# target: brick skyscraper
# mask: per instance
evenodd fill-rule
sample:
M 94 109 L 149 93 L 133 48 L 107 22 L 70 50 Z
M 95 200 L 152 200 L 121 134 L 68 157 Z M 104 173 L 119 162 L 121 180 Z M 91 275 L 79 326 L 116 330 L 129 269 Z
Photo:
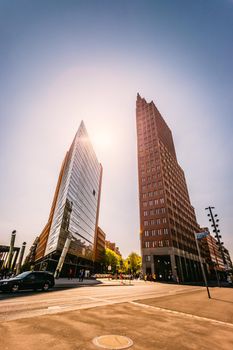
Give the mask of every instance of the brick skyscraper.
M 147 103 L 145 99 L 137 95 L 136 110 L 138 153 L 139 192 L 140 210 L 140 233 L 141 247 L 143 262 L 143 272 L 151 274 L 155 273 L 157 279 L 164 280 L 194 281 L 201 279 L 201 274 L 196 247 L 194 233 L 200 231 L 200 227 L 197 223 L 194 209 L 190 202 L 189 196 L 184 173 L 177 161 L 176 154 L 171 131 L 153 102 Z

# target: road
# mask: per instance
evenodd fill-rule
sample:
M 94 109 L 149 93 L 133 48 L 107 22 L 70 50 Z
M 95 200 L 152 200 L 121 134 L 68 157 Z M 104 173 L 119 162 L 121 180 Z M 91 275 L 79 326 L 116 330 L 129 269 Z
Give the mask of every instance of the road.
M 87 287 L 74 288 L 63 290 L 54 290 L 47 292 L 18 292 L 16 295 L 0 293 L 0 322 L 43 315 L 47 315 L 54 314 L 66 311 L 71 311 L 81 309 L 86 309 L 94 307 L 115 304 L 143 299 L 159 297 L 166 295 L 171 295 L 200 289 L 200 287 L 195 287 L 155 283 L 140 281 L 132 282 L 132 285 L 121 285 L 118 281 L 114 286 L 113 283 L 109 283 Z
M 66 289 L 59 289 L 44 293 L 36 292 L 9 294 L 0 294 L 0 328 L 1 350 L 23 350 L 27 349 L 40 350 L 95 350 L 99 349 L 94 342 L 97 337 L 105 335 L 116 335 L 125 336 L 131 339 L 133 343 L 131 350 L 171 350 L 208 350 L 212 349 L 233 350 L 233 297 L 231 289 L 217 288 L 211 288 L 212 299 L 208 299 L 205 288 L 201 287 L 174 285 L 137 281 L 130 285 L 121 285 L 117 282 L 107 280 L 104 284 Z

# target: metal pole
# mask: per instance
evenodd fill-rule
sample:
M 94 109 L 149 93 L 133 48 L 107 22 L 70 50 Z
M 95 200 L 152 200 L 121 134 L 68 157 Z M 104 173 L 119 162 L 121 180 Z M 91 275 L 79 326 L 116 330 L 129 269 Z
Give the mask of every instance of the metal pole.
M 16 274 L 17 276 L 20 272 L 22 263 L 24 252 L 25 252 L 26 242 L 23 242 L 20 252 L 20 255 L 19 260 L 17 265 Z
M 200 251 L 198 241 L 196 237 L 195 238 L 196 244 L 198 253 L 199 259 L 201 266 L 203 277 L 205 284 L 207 290 L 208 298 L 211 298 L 207 282 L 206 276 L 202 262 Z
M 222 247 L 222 246 L 219 236 L 215 221 L 212 211 L 213 208 L 214 210 L 214 207 L 209 207 L 205 209 L 209 210 L 212 222 L 214 226 L 215 231 L 215 235 L 217 239 L 221 254 L 224 265 L 226 265 L 226 261 Z

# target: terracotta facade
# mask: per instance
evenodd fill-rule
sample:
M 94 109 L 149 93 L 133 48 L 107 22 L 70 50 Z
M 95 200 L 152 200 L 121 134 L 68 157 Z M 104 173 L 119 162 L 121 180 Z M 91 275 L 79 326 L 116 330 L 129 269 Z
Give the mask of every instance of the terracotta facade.
M 198 258 L 194 234 L 201 230 L 196 220 L 195 211 L 191 204 L 185 178 L 184 172 L 177 162 L 176 153 L 171 130 L 168 126 L 153 102 L 148 103 L 138 93 L 137 97 L 136 108 L 137 140 L 138 160 L 139 199 L 140 209 L 140 237 L 143 262 L 143 269 L 144 273 L 155 273 L 158 279 L 165 280 L 176 280 L 180 281 L 199 280 L 201 276 L 200 266 Z

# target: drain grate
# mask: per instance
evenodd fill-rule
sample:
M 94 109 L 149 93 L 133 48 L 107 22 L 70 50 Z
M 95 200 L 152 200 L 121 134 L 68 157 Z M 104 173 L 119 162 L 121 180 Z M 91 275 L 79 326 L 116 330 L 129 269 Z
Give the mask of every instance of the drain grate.
M 124 336 L 116 335 L 102 335 L 104 336 L 95 337 L 93 340 L 94 345 L 95 345 L 101 348 L 108 349 L 116 349 L 114 350 L 126 349 L 132 346 L 133 345 L 133 341 L 129 338 Z

